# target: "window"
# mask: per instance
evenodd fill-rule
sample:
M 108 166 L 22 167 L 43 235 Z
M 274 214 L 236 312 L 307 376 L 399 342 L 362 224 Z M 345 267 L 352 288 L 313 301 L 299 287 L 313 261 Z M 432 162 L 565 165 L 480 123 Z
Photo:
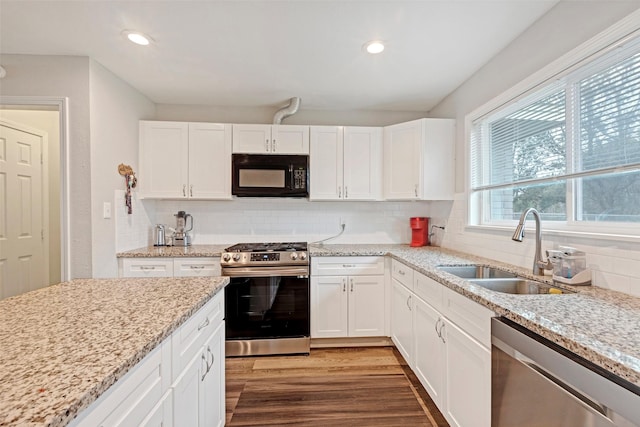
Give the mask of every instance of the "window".
M 477 224 L 497 225 L 517 219 L 527 207 L 536 207 L 544 220 L 583 226 L 608 223 L 621 226 L 640 223 L 640 40 L 636 40 L 577 69 L 520 100 L 473 121 L 471 132 L 471 206 Z

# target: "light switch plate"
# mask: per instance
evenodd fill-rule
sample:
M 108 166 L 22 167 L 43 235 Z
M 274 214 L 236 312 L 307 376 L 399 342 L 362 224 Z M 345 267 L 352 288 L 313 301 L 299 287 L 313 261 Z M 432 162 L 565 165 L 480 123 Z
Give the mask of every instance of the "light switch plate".
M 104 202 L 103 207 L 103 218 L 106 219 L 110 219 L 111 217 L 111 203 L 109 202 Z

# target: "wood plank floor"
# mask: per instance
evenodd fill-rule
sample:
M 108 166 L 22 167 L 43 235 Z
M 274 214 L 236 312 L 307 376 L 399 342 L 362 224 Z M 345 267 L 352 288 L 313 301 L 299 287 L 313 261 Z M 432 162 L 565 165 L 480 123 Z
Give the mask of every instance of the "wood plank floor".
M 427 394 L 396 349 L 392 347 L 312 349 L 310 356 L 287 356 L 232 358 L 226 359 L 226 388 L 227 426 L 412 426 L 443 427 L 448 425 Z

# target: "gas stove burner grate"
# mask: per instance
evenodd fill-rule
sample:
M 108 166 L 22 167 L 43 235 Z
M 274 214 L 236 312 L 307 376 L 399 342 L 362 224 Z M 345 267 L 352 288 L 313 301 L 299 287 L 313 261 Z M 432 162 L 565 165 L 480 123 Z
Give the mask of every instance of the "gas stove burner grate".
M 307 242 L 285 242 L 283 243 L 244 243 L 238 244 L 225 248 L 225 252 L 275 252 L 298 251 L 307 251 Z

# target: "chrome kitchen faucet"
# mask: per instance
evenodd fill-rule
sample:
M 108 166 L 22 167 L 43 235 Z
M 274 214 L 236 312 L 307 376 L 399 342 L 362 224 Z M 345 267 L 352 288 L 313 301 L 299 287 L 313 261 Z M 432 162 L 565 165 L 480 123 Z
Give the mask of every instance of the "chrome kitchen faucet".
M 529 208 L 523 212 L 520 218 L 519 223 L 512 237 L 512 240 L 522 242 L 524 237 L 524 226 L 526 218 L 530 212 L 534 217 L 536 229 L 536 249 L 534 257 L 532 274 L 537 275 L 544 275 L 544 270 L 551 270 L 553 266 L 550 260 L 544 261 L 542 260 L 541 245 L 541 225 L 540 216 L 537 210 L 533 208 Z

